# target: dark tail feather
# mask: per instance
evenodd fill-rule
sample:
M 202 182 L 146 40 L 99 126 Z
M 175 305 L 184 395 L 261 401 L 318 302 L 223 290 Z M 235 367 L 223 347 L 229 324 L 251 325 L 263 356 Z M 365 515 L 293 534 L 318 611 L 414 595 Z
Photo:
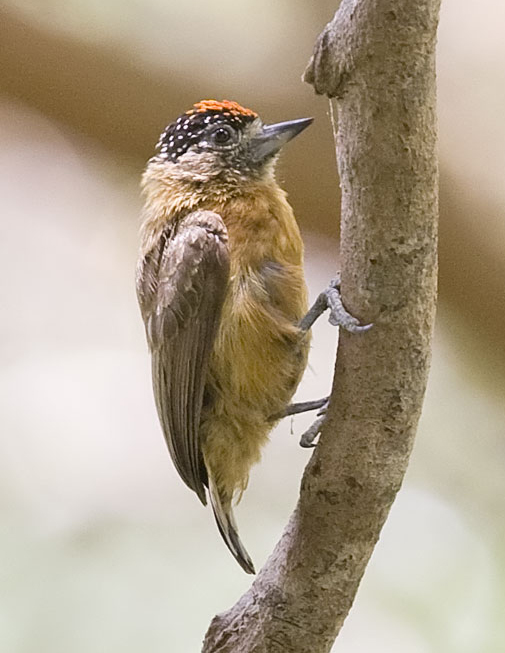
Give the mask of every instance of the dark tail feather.
M 223 501 L 217 489 L 213 480 L 209 474 L 209 492 L 214 515 L 220 532 L 227 546 L 234 557 L 246 573 L 255 574 L 254 566 L 250 557 L 240 540 L 237 529 L 231 506 L 231 500 Z

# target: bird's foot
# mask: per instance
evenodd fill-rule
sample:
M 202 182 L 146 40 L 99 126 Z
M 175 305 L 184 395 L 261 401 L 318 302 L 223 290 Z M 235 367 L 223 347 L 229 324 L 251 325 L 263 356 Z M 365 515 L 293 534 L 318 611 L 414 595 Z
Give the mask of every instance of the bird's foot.
M 319 409 L 325 406 L 329 398 L 328 396 L 321 399 L 290 404 L 282 411 L 271 416 L 270 421 L 276 421 L 288 416 L 292 416 L 301 413 Z
M 303 331 L 308 331 L 319 317 L 328 309 L 330 310 L 329 321 L 331 325 L 341 327 L 352 333 L 363 333 L 371 329 L 373 324 L 361 325 L 359 321 L 344 308 L 340 291 L 341 281 L 339 273 L 324 291 L 320 293 L 313 305 L 308 312 L 300 322 L 298 327 Z M 300 446 L 307 448 L 316 446 L 314 442 L 320 433 L 326 418 L 326 414 L 329 403 L 329 397 L 321 400 L 289 405 L 282 416 L 291 415 L 319 408 L 317 418 L 313 423 L 302 435 L 300 441 Z
M 329 399 L 328 397 L 317 413 L 317 418 L 313 423 L 302 435 L 300 439 L 300 446 L 304 448 L 309 448 L 317 446 L 314 441 L 320 433 L 326 419 L 326 415 L 329 403 Z
M 339 275 L 330 282 L 328 287 L 320 294 L 308 312 L 300 322 L 299 326 L 302 331 L 308 331 L 319 317 L 328 309 L 330 310 L 329 322 L 334 326 L 339 326 L 352 333 L 362 333 L 368 331 L 374 324 L 361 325 L 358 320 L 347 311 L 343 305 L 340 290 L 341 281 Z
M 323 408 L 328 402 L 329 397 L 325 397 L 318 400 L 314 400 L 303 402 L 299 402 L 288 405 L 283 414 L 283 417 L 302 413 Z

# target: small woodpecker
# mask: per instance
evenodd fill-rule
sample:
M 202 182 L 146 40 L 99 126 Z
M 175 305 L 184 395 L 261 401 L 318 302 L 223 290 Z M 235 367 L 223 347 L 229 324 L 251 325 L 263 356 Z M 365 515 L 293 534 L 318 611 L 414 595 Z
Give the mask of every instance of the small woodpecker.
M 247 573 L 254 573 L 253 563 L 239 538 L 231 504 L 240 498 L 247 485 L 250 468 L 256 462 L 272 428 L 282 416 L 322 406 L 324 401 L 290 411 L 289 403 L 299 383 L 307 363 L 311 323 L 328 305 L 321 293 L 317 315 L 307 316 L 307 292 L 303 269 L 303 245 L 293 212 L 273 173 L 280 148 L 312 123 L 311 118 L 264 125 L 256 113 L 231 101 L 202 100 L 168 126 L 159 139 L 157 154 L 149 161 L 141 183 L 145 200 L 142 219 L 140 255 L 136 275 L 137 293 L 152 359 L 152 377 L 157 410 L 169 451 L 180 477 L 206 505 L 208 491 L 219 530 L 232 554 Z M 349 316 L 351 326 L 358 323 Z

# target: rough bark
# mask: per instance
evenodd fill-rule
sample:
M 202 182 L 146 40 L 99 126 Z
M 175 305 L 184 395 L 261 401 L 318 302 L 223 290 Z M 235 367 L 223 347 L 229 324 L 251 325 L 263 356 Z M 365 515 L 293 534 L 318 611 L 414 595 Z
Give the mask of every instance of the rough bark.
M 341 333 L 328 418 L 318 444 L 303 476 L 299 502 L 277 547 L 246 594 L 231 609 L 213 619 L 204 641 L 203 653 L 260 652 L 322 653 L 329 651 L 349 611 L 366 566 L 406 470 L 421 409 L 428 373 L 436 298 L 437 242 L 437 184 L 435 90 L 435 45 L 440 0 L 343 0 L 337 13 L 319 37 L 304 78 L 319 92 L 338 99 L 338 161 L 342 191 L 341 267 L 343 299 L 347 308 L 364 322 L 373 321 L 376 327 L 364 335 Z

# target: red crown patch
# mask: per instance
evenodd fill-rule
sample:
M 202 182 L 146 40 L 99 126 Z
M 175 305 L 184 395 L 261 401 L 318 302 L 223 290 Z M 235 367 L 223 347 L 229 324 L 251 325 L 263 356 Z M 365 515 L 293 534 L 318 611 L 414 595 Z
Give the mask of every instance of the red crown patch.
M 193 108 L 186 112 L 187 116 L 196 113 L 203 113 L 209 111 L 214 111 L 221 112 L 223 115 L 244 116 L 255 118 L 259 115 L 250 109 L 243 107 L 236 102 L 227 100 L 218 101 L 216 100 L 211 99 L 207 100 L 203 100 L 193 105 Z

